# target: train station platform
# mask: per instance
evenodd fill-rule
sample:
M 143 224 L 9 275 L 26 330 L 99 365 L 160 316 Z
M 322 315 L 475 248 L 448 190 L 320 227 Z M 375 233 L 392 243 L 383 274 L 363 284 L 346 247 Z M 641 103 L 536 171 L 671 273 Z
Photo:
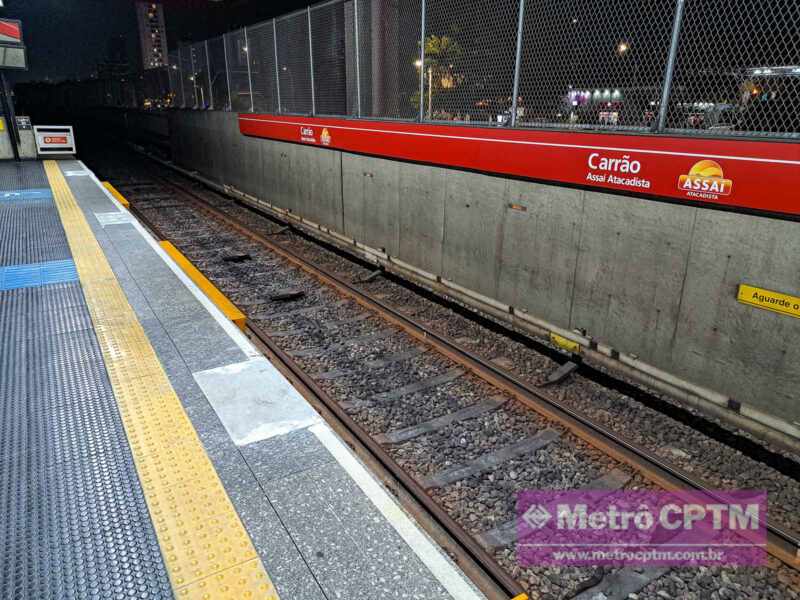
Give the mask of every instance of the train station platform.
M 0 598 L 281 598 L 285 600 L 408 598 L 428 600 L 483 597 L 287 381 L 80 161 L 0 162 L 0 540 Z

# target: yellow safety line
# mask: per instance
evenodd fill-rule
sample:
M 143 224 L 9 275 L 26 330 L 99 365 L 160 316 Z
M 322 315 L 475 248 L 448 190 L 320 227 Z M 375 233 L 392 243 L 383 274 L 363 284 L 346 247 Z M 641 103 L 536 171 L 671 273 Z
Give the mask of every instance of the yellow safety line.
M 127 209 L 131 208 L 129 202 L 110 182 L 102 182 L 102 185 Z
M 230 320 L 237 325 L 240 329 L 244 330 L 246 325 L 246 318 L 244 314 L 203 275 L 174 245 L 167 241 L 161 241 L 160 244 L 173 260 L 204 293 L 223 313 Z
M 278 595 L 256 552 L 250 539 L 173 388 L 56 162 L 45 161 L 45 168 L 78 271 L 95 330 L 97 334 L 160 547 L 176 596 L 180 598 L 232 599 L 259 598 L 278 600 Z

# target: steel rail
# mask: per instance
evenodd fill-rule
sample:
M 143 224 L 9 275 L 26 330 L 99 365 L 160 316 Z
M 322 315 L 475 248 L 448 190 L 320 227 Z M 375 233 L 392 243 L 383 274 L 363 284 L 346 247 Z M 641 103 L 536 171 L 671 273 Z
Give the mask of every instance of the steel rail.
M 189 196 L 201 211 L 231 227 L 243 235 L 264 246 L 366 308 L 378 313 L 386 321 L 399 327 L 418 340 L 433 347 L 436 351 L 466 368 L 481 379 L 510 394 L 523 404 L 550 420 L 557 422 L 592 446 L 618 461 L 629 465 L 654 483 L 669 491 L 684 491 L 687 487 L 716 498 L 709 485 L 600 425 L 565 405 L 551 395 L 532 387 L 511 373 L 485 360 L 429 328 L 356 288 L 332 274 L 312 264 L 296 253 L 251 230 L 249 226 L 235 217 L 225 214 L 193 191 L 165 179 L 165 183 Z M 767 550 L 773 556 L 794 569 L 800 570 L 800 537 L 767 521 Z

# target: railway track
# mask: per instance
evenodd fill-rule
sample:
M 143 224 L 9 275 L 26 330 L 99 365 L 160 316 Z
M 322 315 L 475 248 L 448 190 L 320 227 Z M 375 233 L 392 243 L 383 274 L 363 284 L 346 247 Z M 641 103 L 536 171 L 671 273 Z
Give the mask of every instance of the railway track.
M 402 484 L 460 544 L 465 556 L 485 569 L 499 593 L 511 598 L 527 590 L 549 597 L 625 597 L 627 590 L 642 590 L 640 597 L 678 597 L 687 590 L 720 587 L 738 597 L 737 587 L 761 597 L 790 597 L 797 577 L 786 565 L 797 566 L 797 540 L 785 523 L 770 523 L 769 551 L 776 558 L 748 590 L 734 569 L 672 570 L 521 569 L 514 556 L 514 495 L 524 488 L 707 489 L 709 483 L 623 437 L 564 402 L 558 388 L 574 369 L 545 363 L 538 383 L 550 380 L 554 386 L 543 388 L 515 374 L 503 361 L 491 360 L 470 346 L 468 335 L 455 338 L 426 322 L 430 311 L 381 286 L 381 276 L 328 251 L 309 251 L 310 243 L 286 227 L 165 171 L 151 172 L 133 181 L 111 180 L 130 201 L 137 214 L 158 236 L 171 241 L 247 314 L 252 335 L 315 399 L 326 407 Z

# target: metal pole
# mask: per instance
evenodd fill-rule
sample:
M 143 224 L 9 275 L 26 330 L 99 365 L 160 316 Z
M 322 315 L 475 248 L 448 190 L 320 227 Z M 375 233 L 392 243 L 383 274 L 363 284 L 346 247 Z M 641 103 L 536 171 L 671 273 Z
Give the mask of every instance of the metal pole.
M 428 99 L 427 118 L 430 120 L 432 117 L 432 95 L 433 75 L 433 71 L 432 66 L 428 66 Z
M 247 64 L 248 79 L 251 103 L 250 112 L 254 112 L 254 102 L 252 81 L 251 66 L 250 54 L 251 50 L 247 33 L 247 29 L 245 26 L 243 29 L 245 40 L 245 44 Z
M 670 99 L 677 53 L 683 16 L 684 12 L 685 0 L 676 0 L 676 8 L 673 26 L 671 42 L 667 64 L 665 72 L 661 101 L 658 118 L 655 130 L 660 131 L 664 130 L 666 123 L 669 99 Z
M 13 103 L 9 95 L 4 71 L 0 68 L 0 84 L 2 87 L 2 106 L 6 122 L 6 126 L 11 144 L 15 161 L 20 161 L 20 157 L 18 145 L 19 135 L 17 131 L 16 122 L 14 111 Z
M 197 80 L 196 73 L 197 73 L 194 54 L 195 55 L 194 47 L 192 44 L 189 49 L 191 64 L 192 73 L 191 77 L 193 97 L 193 104 L 192 108 L 196 109 L 198 105 L 197 90 Z
M 232 110 L 232 98 L 231 93 L 230 72 L 227 49 L 228 47 L 227 34 L 222 35 L 223 43 L 223 48 L 225 60 L 226 80 L 227 84 L 228 96 L 228 101 L 227 110 Z
M 421 123 L 424 119 L 424 99 L 425 77 L 425 51 L 426 29 L 426 0 L 421 0 L 421 34 L 420 57 L 420 64 L 419 68 L 420 72 L 420 83 L 419 90 L 420 94 L 419 103 L 419 120 Z
M 309 6 L 307 10 L 308 30 L 309 48 L 310 70 L 311 82 L 312 116 L 316 114 L 315 92 L 314 87 L 314 68 L 313 51 L 312 38 L 311 15 L 311 10 Z
M 515 65 L 511 114 L 511 126 L 514 127 L 517 125 L 517 118 L 519 87 L 521 64 L 521 55 L 523 40 L 523 29 L 525 5 L 525 0 L 520 0 L 517 37 Z
M 180 92 L 180 108 L 185 108 L 185 95 L 183 87 L 183 72 L 180 65 L 181 61 L 180 54 L 180 49 L 177 55 L 177 61 L 175 67 L 177 74 L 177 86 Z M 122 85 L 120 83 L 120 89 L 122 89 Z
M 206 39 L 205 44 L 205 48 L 207 61 L 207 80 L 209 83 L 209 107 L 214 110 L 214 104 L 213 85 L 211 77 L 210 58 L 208 46 L 208 42 Z
M 275 71 L 277 91 L 277 103 L 278 113 L 282 112 L 280 87 L 279 68 L 277 46 L 277 36 L 276 21 L 277 20 L 273 19 L 273 36 Z
M 354 15 L 355 37 L 356 76 L 357 108 L 356 113 L 357 117 L 361 117 L 361 109 L 360 64 L 360 52 L 359 29 L 359 15 L 358 8 L 359 0 L 354 0 Z

